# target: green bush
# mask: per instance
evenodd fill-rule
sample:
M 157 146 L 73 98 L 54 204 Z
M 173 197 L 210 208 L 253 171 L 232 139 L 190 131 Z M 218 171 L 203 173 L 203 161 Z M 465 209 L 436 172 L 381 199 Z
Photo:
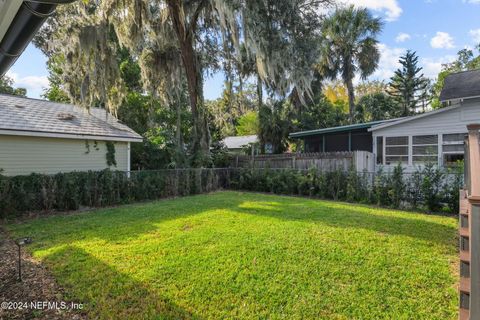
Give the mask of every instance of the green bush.
M 446 210 L 450 212 L 458 212 L 459 190 L 463 182 L 463 176 L 458 172 L 451 172 L 447 174 L 442 170 L 428 165 L 410 175 L 405 173 L 402 167 L 397 165 L 392 172 L 379 171 L 375 174 L 358 173 L 353 170 L 347 172 L 337 171 L 323 173 L 314 169 L 304 170 L 283 169 L 279 170 L 265 169 L 233 169 L 233 174 L 230 181 L 230 189 L 307 196 L 312 196 L 327 199 L 374 204 L 393 208 L 416 209 L 424 209 L 430 211 Z
M 112 171 L 59 173 L 55 175 L 32 174 L 27 176 L 5 177 L 0 175 L 0 218 L 32 211 L 45 211 L 56 210 L 61 211 L 76 210 L 82 207 L 101 207 L 169 197 L 184 196 L 224 189 L 229 189 L 292 195 L 310 196 L 327 199 L 374 204 L 394 208 L 425 209 L 429 211 L 441 211 L 458 212 L 459 197 L 458 192 L 464 182 L 461 167 L 445 171 L 429 165 L 410 175 L 405 174 L 402 167 L 398 166 L 390 173 L 380 171 L 375 174 L 358 173 L 353 170 L 346 172 L 342 171 L 322 172 L 317 170 L 271 169 L 180 169 L 132 172 L 129 178 L 124 172 Z
M 132 172 L 130 179 L 125 172 L 107 170 L 95 172 L 91 171 L 85 172 L 60 173 L 53 175 L 47 175 L 33 174 L 26 176 L 5 177 L 0 175 L 0 218 L 16 215 L 27 212 L 56 210 L 61 211 L 76 210 L 82 207 L 100 207 L 175 196 L 182 196 L 211 191 L 226 187 L 226 171 L 211 169 L 189 169 L 185 170 L 169 170 Z

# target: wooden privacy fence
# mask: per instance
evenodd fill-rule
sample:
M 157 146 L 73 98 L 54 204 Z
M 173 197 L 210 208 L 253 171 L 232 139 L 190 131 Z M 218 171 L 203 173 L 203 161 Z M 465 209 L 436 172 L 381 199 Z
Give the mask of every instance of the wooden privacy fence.
M 465 144 L 465 189 L 460 191 L 460 213 L 459 217 L 460 251 L 460 305 L 459 320 L 473 320 L 480 319 L 480 145 L 479 132 L 480 128 L 480 124 L 468 125 L 468 138 Z
M 374 157 L 372 153 L 365 151 L 355 151 L 353 152 L 338 152 L 316 153 L 290 153 L 274 155 L 264 155 L 248 156 L 238 155 L 233 160 L 232 167 L 239 168 L 260 168 L 285 169 L 289 168 L 294 169 L 308 169 L 315 168 L 320 171 L 324 172 L 328 172 L 340 170 L 347 171 L 354 167 L 357 172 L 374 172 Z

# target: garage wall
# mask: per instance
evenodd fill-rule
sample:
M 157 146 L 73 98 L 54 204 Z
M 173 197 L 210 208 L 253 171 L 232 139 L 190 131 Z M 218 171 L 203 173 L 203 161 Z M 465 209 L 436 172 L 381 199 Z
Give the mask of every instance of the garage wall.
M 35 137 L 9 136 L 0 135 L 0 169 L 4 169 L 1 174 L 10 176 L 17 175 L 25 175 L 33 172 L 38 173 L 51 174 L 62 172 L 97 170 L 102 170 L 107 168 L 106 159 L 106 145 L 105 141 L 97 141 L 97 147 L 96 149 L 93 140 L 88 140 L 89 148 L 87 151 L 86 140 L 74 139 L 66 139 Z M 115 170 L 127 171 L 128 165 L 128 142 L 115 142 L 115 155 L 117 166 L 110 169 Z

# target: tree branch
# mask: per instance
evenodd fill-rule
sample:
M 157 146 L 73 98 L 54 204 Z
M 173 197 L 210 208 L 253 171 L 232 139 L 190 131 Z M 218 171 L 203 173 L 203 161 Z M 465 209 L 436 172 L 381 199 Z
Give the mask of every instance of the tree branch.
M 205 6 L 207 2 L 205 0 L 201 0 L 196 9 L 190 21 L 187 31 L 187 37 L 192 36 L 194 35 L 196 28 L 197 21 L 202 10 Z

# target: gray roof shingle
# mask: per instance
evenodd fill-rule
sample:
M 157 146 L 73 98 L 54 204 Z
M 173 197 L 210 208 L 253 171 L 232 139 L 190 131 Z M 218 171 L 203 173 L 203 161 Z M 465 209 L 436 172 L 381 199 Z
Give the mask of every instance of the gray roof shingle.
M 444 86 L 440 95 L 440 101 L 446 101 L 456 99 L 479 97 L 480 95 L 480 69 L 474 70 L 455 73 L 451 74 L 446 77 L 444 82 Z
M 47 101 L 0 94 L 0 130 L 7 130 L 31 132 L 33 137 L 37 133 L 49 133 L 67 135 L 79 135 L 118 138 L 134 141 L 142 141 L 142 137 L 131 129 L 118 121 L 115 117 L 108 113 L 104 109 L 94 108 L 86 109 L 78 106 Z

